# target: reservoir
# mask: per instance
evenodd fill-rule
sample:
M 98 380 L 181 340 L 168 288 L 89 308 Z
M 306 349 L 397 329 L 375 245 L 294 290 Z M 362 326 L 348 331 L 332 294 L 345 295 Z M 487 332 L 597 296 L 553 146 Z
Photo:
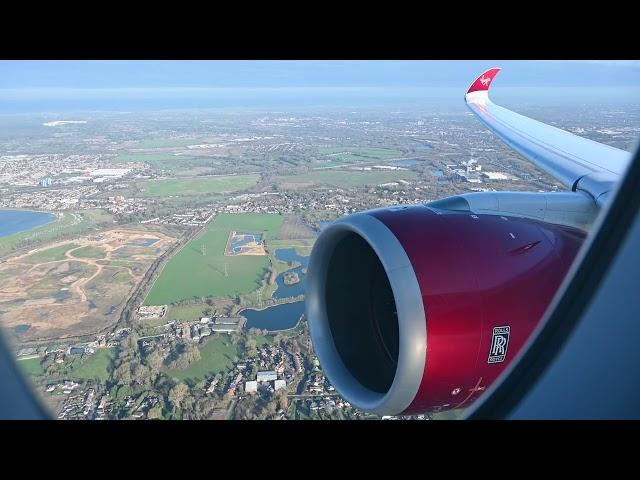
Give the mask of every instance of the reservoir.
M 305 309 L 305 301 L 276 305 L 261 310 L 245 309 L 239 313 L 247 318 L 246 329 L 256 328 L 274 331 L 290 329 L 296 326 Z M 275 251 L 275 256 L 278 261 L 286 262 L 290 266 L 296 261 L 300 265 L 287 271 L 297 273 L 300 281 L 292 285 L 284 285 L 284 272 L 276 277 L 277 288 L 273 294 L 273 298 L 280 299 L 298 296 L 304 294 L 306 277 L 305 273 L 309 262 L 309 256 L 300 256 L 294 248 L 280 248 Z
M 299 295 L 304 294 L 306 276 L 305 273 L 308 266 L 309 258 L 308 256 L 302 256 L 298 255 L 294 248 L 286 248 L 282 249 L 277 249 L 275 252 L 276 259 L 287 263 L 291 266 L 295 261 L 301 265 L 293 269 L 287 271 L 297 273 L 300 280 L 298 283 L 291 285 L 286 285 L 284 282 L 284 272 L 278 275 L 276 279 L 277 288 L 273 294 L 273 298 L 279 299 L 298 296 Z
M 247 318 L 246 329 L 252 328 L 265 329 L 269 331 L 285 330 L 295 327 L 305 310 L 305 302 L 300 302 L 282 304 L 269 307 L 262 310 L 246 309 L 240 312 L 241 315 Z
M 0 210 L 0 237 L 6 236 L 38 227 L 52 222 L 56 220 L 56 216 L 50 213 L 30 211 L 10 210 Z

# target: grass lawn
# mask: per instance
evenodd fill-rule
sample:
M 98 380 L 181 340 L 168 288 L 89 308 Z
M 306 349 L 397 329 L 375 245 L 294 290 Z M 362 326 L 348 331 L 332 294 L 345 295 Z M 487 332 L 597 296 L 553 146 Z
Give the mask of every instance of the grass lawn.
M 109 376 L 109 372 L 111 368 L 112 362 L 115 356 L 115 348 L 102 348 L 96 350 L 96 353 L 92 355 L 86 355 L 81 362 L 74 362 L 73 369 L 71 374 L 74 378 L 81 379 L 97 379 L 103 382 L 107 380 Z
M 318 148 L 318 153 L 332 160 L 337 160 L 341 162 L 352 162 L 363 161 L 384 160 L 399 157 L 403 155 L 403 151 L 395 148 L 367 147 L 336 147 L 324 148 Z
M 355 171 L 333 170 L 320 170 L 308 173 L 296 175 L 278 177 L 279 183 L 296 184 L 326 184 L 346 188 L 367 185 L 376 185 L 399 180 L 410 180 L 415 179 L 417 175 L 413 172 L 409 171 Z
M 171 153 L 119 153 L 114 162 L 123 164 L 131 162 L 136 163 L 147 163 L 157 170 L 166 170 L 171 171 L 186 170 L 194 167 L 203 166 L 212 166 L 218 164 L 219 160 L 214 159 L 210 157 L 199 157 L 187 155 L 175 155 Z
M 209 306 L 205 304 L 200 304 L 196 305 L 176 306 L 169 306 L 167 315 L 162 319 L 164 324 L 171 320 L 184 321 L 193 321 L 198 319 L 204 315 L 204 310 Z
M 140 320 L 141 325 L 146 328 L 148 327 L 153 334 L 158 333 L 157 331 L 152 328 L 167 324 L 172 320 L 167 317 L 162 318 L 157 318 Z
M 288 337 L 292 337 L 297 335 L 301 333 L 305 328 L 305 321 L 299 321 L 297 325 L 293 328 L 288 330 L 278 332 L 281 336 Z
M 71 256 L 78 258 L 88 258 L 101 259 L 105 257 L 105 251 L 98 247 L 86 246 L 72 252 L 71 251 Z
M 315 241 L 315 238 L 310 238 L 308 239 L 287 239 L 273 240 L 269 242 L 270 251 L 274 251 L 278 248 L 294 248 L 297 254 L 302 256 L 306 256 L 310 255 L 313 245 Z
M 144 195 L 148 197 L 179 195 L 197 195 L 203 193 L 221 193 L 232 192 L 245 189 L 255 185 L 259 179 L 259 175 L 249 175 L 215 176 L 178 179 L 171 179 L 150 181 L 144 184 L 145 191 Z
M 186 381 L 190 383 L 196 383 L 203 380 L 206 376 L 229 370 L 233 365 L 233 361 L 234 357 L 240 357 L 241 352 L 240 347 L 232 344 L 229 336 L 225 334 L 218 334 L 207 342 L 204 346 L 200 348 L 201 359 L 183 370 L 165 370 L 168 375 L 181 381 Z
M 176 138 L 151 138 L 140 141 L 134 148 L 157 148 L 180 147 L 190 145 L 199 144 L 198 140 L 194 139 Z
M 62 260 L 66 258 L 65 253 L 69 250 L 80 246 L 73 243 L 68 243 L 55 247 L 43 250 L 39 252 L 33 254 L 28 257 L 28 260 L 31 262 L 38 263 L 52 261 Z
M 263 233 L 267 242 L 275 236 L 282 223 L 282 216 L 269 214 L 221 214 L 216 217 L 199 236 L 187 243 L 166 265 L 145 300 L 145 305 L 162 305 L 188 299 L 206 297 L 225 297 L 248 293 L 258 288 L 269 264 L 267 256 L 225 256 L 224 251 L 230 230 Z M 205 245 L 206 255 L 202 254 L 202 245 Z M 227 275 L 225 275 L 225 263 Z
M 274 340 L 274 336 L 272 335 L 263 335 L 259 334 L 261 335 L 251 335 L 250 337 L 256 341 L 256 344 L 258 348 L 262 346 L 263 345 L 271 345 L 275 343 Z
M 24 360 L 18 360 L 17 363 L 23 373 L 30 376 L 38 376 L 43 375 L 44 371 L 41 366 L 40 361 L 42 359 L 38 358 L 32 358 Z

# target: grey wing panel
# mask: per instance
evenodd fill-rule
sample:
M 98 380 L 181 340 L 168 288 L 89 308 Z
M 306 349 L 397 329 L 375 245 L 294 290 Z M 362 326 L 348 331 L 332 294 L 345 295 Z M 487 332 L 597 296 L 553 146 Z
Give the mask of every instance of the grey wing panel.
M 630 159 L 630 153 L 625 151 L 581 137 L 516 113 L 492 103 L 485 94 L 483 101 L 466 100 L 471 111 L 478 116 L 480 120 L 512 148 L 566 185 L 570 187 L 583 176 L 597 174 L 603 179 L 615 181 L 623 175 Z

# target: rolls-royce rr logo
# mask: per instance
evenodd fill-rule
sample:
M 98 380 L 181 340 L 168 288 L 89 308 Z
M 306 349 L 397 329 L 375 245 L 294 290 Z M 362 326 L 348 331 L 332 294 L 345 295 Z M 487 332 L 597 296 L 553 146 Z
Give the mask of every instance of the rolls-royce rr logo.
M 499 363 L 504 361 L 506 356 L 510 333 L 510 326 L 500 326 L 493 328 L 492 340 L 488 359 L 488 363 Z

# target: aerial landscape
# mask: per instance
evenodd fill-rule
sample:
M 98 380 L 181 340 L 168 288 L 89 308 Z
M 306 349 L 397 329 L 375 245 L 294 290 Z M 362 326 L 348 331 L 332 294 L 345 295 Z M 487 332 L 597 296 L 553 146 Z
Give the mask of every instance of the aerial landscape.
M 489 191 L 558 191 L 565 187 L 508 148 L 479 125 L 463 105 L 449 107 L 289 108 L 244 108 L 3 114 L 0 123 L 9 126 L 0 137 L 0 326 L 18 361 L 54 419 L 362 419 L 379 417 L 355 409 L 338 394 L 323 373 L 313 348 L 304 314 L 306 268 L 315 239 L 327 223 L 347 214 L 381 206 L 422 203 L 459 193 Z M 631 151 L 640 132 L 640 104 L 593 107 L 586 105 L 541 108 L 523 105 L 521 113 L 609 145 Z M 437 412 L 416 419 L 450 418 L 455 413 Z

